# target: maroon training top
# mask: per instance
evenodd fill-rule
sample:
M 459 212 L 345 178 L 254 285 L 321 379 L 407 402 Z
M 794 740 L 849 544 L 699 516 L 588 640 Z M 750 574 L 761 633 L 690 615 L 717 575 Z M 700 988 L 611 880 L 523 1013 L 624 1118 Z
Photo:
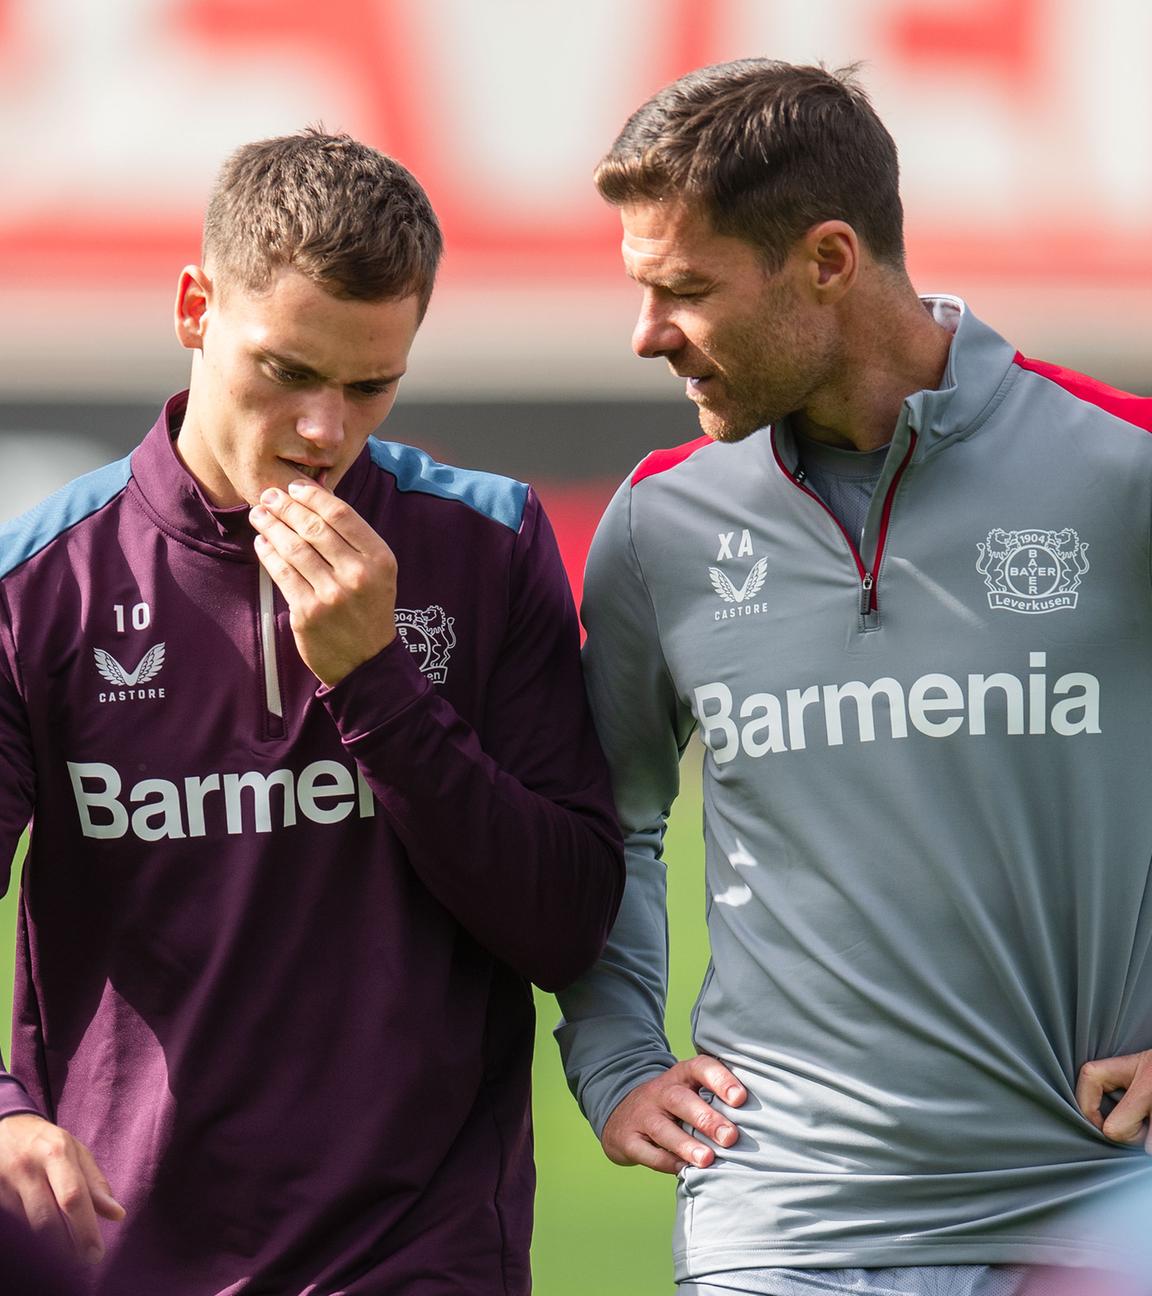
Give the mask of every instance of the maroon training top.
M 574 609 L 551 530 L 531 489 L 503 478 L 445 468 L 413 448 L 371 440 L 336 491 L 386 539 L 398 557 L 397 640 L 332 689 L 320 688 L 297 654 L 284 603 L 256 562 L 246 508 L 214 510 L 172 448 L 185 399 L 177 396 L 131 457 L 79 480 L 0 532 L 0 852 L 6 860 L 34 814 L 23 892 L 11 1074 L 0 1073 L 0 1113 L 39 1109 L 89 1146 L 129 1214 L 104 1230 L 109 1250 L 94 1289 L 109 1296 L 526 1294 L 533 1183 L 529 1104 L 533 1014 L 529 981 L 555 989 L 596 959 L 618 903 L 623 867 L 607 778 L 584 704 Z

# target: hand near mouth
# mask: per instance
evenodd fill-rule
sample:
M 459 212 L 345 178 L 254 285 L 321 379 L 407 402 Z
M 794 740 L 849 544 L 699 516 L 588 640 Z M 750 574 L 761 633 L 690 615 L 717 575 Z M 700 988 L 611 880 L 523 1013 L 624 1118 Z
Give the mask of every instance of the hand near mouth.
M 256 555 L 286 599 L 290 612 L 290 622 L 302 660 L 324 685 L 333 686 L 388 645 L 397 636 L 394 617 L 397 565 L 391 548 L 353 509 L 314 480 L 302 477 L 292 481 L 286 491 L 271 487 L 264 491 L 249 516 L 257 534 Z
M 303 478 L 307 478 L 323 487 L 327 487 L 331 469 L 324 465 L 314 465 L 281 457 L 280 462 L 288 469 Z

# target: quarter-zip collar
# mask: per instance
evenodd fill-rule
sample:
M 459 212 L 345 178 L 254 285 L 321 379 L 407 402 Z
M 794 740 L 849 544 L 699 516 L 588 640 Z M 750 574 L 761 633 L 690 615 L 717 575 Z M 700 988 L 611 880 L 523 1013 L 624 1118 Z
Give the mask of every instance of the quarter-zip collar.
M 997 333 L 979 320 L 959 297 L 943 294 L 920 297 L 937 321 L 953 331 L 953 339 L 939 388 L 915 392 L 906 397 L 893 434 L 888 459 L 876 493 L 881 498 L 908 452 L 910 433 L 916 433 L 911 462 L 919 462 L 953 437 L 974 433 L 987 419 L 1008 390 L 1015 375 L 1015 349 Z M 776 457 L 789 475 L 794 475 L 800 462 L 794 436 L 786 418 L 770 430 Z
M 975 431 L 995 408 L 1011 383 L 1015 350 L 969 312 L 960 298 L 945 295 L 921 298 L 936 321 L 954 333 L 939 388 L 914 392 L 904 400 L 859 542 L 843 533 L 860 580 L 860 628 L 877 628 L 878 587 L 896 492 L 906 470 L 952 438 Z M 805 486 L 795 435 L 788 418 L 770 429 L 771 444 L 778 466 L 825 510 L 827 506 Z
M 167 534 L 196 549 L 228 560 L 255 564 L 254 531 L 248 519 L 249 511 L 247 504 L 223 509 L 212 504 L 178 455 L 174 444 L 185 414 L 188 396 L 186 391 L 169 398 L 151 431 L 131 455 L 132 473 L 138 492 L 157 526 Z M 335 494 L 354 505 L 365 484 L 371 467 L 367 445 L 339 482 Z
M 1015 375 L 1015 349 L 998 334 L 972 314 L 962 299 L 949 295 L 933 295 L 920 298 L 939 322 L 952 329 L 954 335 L 939 388 L 914 392 L 906 398 L 901 423 L 907 423 L 918 435 L 912 462 L 919 462 L 936 451 L 944 442 L 976 431 L 988 418 L 1008 389 Z
M 902 410 L 868 513 L 859 545 L 819 496 L 806 485 L 793 430 L 788 419 L 770 428 L 771 443 L 778 467 L 790 480 L 793 485 L 806 493 L 817 507 L 821 508 L 842 535 L 860 581 L 858 612 L 860 630 L 876 629 L 878 602 L 877 588 L 896 490 L 918 447 L 918 437 L 910 426 L 908 405 Z
M 866 630 L 878 627 L 878 599 L 877 590 L 897 488 L 907 469 L 953 438 L 975 432 L 990 415 L 1009 388 L 1013 377 L 1015 349 L 971 314 L 961 299 L 949 296 L 921 298 L 936 320 L 954 333 L 940 387 L 911 394 L 904 401 L 858 545 L 815 494 L 804 483 L 794 431 L 786 418 L 770 429 L 771 447 L 781 471 L 825 509 L 842 532 L 860 578 L 860 628 Z
M 916 433 L 916 444 L 911 463 L 918 463 L 952 438 L 970 434 L 982 426 L 1003 398 L 1016 375 L 1016 349 L 969 311 L 962 298 L 943 293 L 919 298 L 937 321 L 952 330 L 952 343 L 938 389 L 916 391 L 904 400 L 902 411 L 893 430 L 892 449 L 876 494 L 882 494 L 908 448 L 908 429 Z M 789 474 L 796 472 L 798 461 L 796 443 L 785 419 L 772 430 L 776 454 Z

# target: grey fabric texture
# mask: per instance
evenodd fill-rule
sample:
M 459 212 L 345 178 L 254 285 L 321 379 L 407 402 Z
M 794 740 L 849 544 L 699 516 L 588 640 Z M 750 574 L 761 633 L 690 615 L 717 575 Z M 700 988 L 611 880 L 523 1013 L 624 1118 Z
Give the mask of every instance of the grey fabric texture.
M 703 1281 L 678 1285 L 675 1296 L 730 1296 L 733 1292 L 747 1296 L 1017 1296 L 1030 1272 L 1021 1266 L 941 1265 L 869 1269 L 767 1269 L 752 1271 L 733 1271 L 710 1276 Z
M 854 544 L 860 545 L 873 494 L 884 469 L 888 447 L 863 453 L 826 445 L 806 437 L 796 436 L 798 462 L 808 486 L 815 491 L 841 524 Z
M 734 444 L 703 443 L 649 458 L 615 495 L 593 542 L 585 583 L 586 677 L 626 836 L 629 877 L 620 914 L 602 961 L 561 996 L 560 1045 L 572 1089 L 597 1132 L 626 1092 L 674 1062 L 663 1028 L 667 964 L 663 829 L 678 788 L 680 754 L 695 730 L 703 737 L 707 917 L 712 956 L 692 1018 L 696 1048 L 721 1058 L 749 1089 L 739 1110 L 708 1097 L 741 1131 L 710 1167 L 679 1175 L 674 1256 L 677 1281 L 737 1269 L 1094 1262 L 1061 1232 L 1065 1214 L 1151 1173 L 1143 1151 L 1108 1141 L 1078 1110 L 1073 1086 L 1084 1061 L 1152 1047 L 1152 800 L 1148 788 L 1152 740 L 1152 435 L 1021 363 L 1013 347 L 952 298 L 929 303 L 956 331 L 941 387 L 906 399 L 856 547 L 803 482 L 787 422 Z

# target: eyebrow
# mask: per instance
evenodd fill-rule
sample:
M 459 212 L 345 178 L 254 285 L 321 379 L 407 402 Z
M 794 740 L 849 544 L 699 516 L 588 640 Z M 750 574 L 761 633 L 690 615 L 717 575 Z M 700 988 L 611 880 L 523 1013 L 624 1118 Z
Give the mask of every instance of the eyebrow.
M 660 274 L 651 275 L 645 274 L 643 278 L 634 273 L 631 268 L 626 267 L 625 274 L 635 282 L 655 287 L 662 287 L 674 290 L 690 285 L 701 284 L 712 282 L 705 274 L 690 269 L 678 270 L 673 270 Z
M 260 353 L 263 357 L 284 368 L 300 374 L 304 377 L 328 381 L 327 376 L 321 373 L 309 364 L 289 355 L 277 352 L 269 348 L 260 348 Z M 372 384 L 385 384 L 397 381 L 407 372 L 403 370 L 398 374 L 375 376 L 351 380 L 341 385 L 348 386 L 358 386 Z

